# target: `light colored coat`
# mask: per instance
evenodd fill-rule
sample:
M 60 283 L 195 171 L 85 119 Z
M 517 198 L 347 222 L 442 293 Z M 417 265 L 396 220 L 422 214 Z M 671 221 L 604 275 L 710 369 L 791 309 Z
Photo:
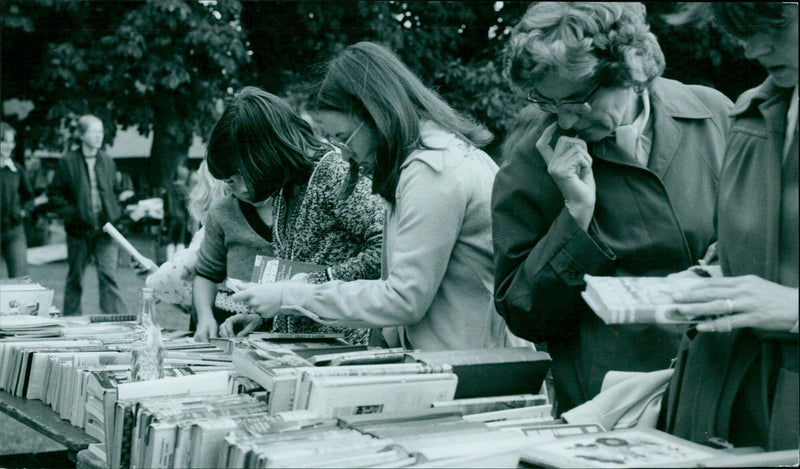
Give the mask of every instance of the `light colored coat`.
M 427 350 L 437 350 L 498 347 L 504 344 L 506 327 L 503 319 L 494 312 L 492 293 L 492 257 L 490 200 L 492 183 L 498 167 L 487 154 L 427 121 L 420 126 L 421 140 L 428 149 L 414 150 L 403 164 L 396 194 L 396 204 L 387 210 L 384 229 L 381 280 L 335 281 L 319 285 L 287 283 L 282 286 L 283 310 L 318 314 L 323 322 L 350 327 L 382 327 L 403 326 L 399 339 L 406 347 Z

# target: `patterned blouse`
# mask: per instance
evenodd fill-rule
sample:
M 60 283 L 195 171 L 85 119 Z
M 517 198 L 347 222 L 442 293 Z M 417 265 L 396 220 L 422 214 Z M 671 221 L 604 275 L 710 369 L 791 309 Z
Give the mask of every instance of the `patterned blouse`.
M 283 191 L 275 198 L 273 236 L 276 257 L 291 260 L 329 266 L 326 270 L 309 274 L 309 283 L 322 283 L 332 280 L 350 281 L 360 279 L 380 279 L 381 248 L 384 213 L 382 199 L 371 193 L 371 180 L 361 176 L 351 196 L 342 199 L 343 187 L 348 178 L 349 166 L 337 152 L 330 152 L 321 158 L 314 169 L 307 185 L 295 193 L 295 205 L 287 217 L 288 211 Z M 355 344 L 367 344 L 370 329 L 355 329 L 325 326 L 305 317 L 278 315 L 274 321 L 273 331 L 301 333 L 309 332 L 322 333 L 343 333 L 348 342 Z

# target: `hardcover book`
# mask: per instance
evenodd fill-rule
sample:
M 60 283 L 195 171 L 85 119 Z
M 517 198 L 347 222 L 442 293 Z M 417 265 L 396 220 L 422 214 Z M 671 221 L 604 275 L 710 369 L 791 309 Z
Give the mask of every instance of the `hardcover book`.
M 450 364 L 459 381 L 454 399 L 520 394 L 539 392 L 551 362 L 549 354 L 526 347 L 510 347 L 504 348 L 437 351 L 414 351 L 406 352 L 406 362 L 418 361 L 429 365 Z

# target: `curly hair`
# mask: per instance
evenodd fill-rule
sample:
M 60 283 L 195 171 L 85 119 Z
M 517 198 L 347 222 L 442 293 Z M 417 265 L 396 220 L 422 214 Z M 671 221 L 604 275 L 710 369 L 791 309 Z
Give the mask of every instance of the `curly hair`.
M 503 54 L 505 77 L 517 88 L 530 89 L 547 74 L 554 72 L 560 76 L 575 81 L 591 79 L 602 86 L 611 86 L 644 88 L 663 73 L 665 66 L 664 56 L 656 38 L 650 31 L 645 19 L 647 13 L 642 3 L 580 2 L 540 2 L 531 5 L 521 20 L 514 28 Z

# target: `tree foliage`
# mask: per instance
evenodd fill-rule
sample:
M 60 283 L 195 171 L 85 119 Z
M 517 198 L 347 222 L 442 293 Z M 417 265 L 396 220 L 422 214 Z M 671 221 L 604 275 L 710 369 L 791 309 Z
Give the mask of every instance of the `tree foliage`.
M 7 23 L 4 15 L 3 45 L 5 70 L 9 45 L 18 56 L 24 54 L 23 42 L 45 42 L 31 71 L 28 90 L 17 89 L 18 94 L 33 100 L 38 111 L 32 118 L 39 129 L 48 129 L 37 136 L 40 141 L 51 142 L 63 136 L 63 127 L 80 114 L 92 112 L 104 119 L 111 139 L 116 126 L 137 127 L 142 135 L 153 131 L 153 146 L 151 150 L 152 184 L 157 187 L 167 181 L 179 161 L 185 157 L 194 133 L 205 135 L 216 118 L 218 100 L 239 86 L 238 69 L 249 61 L 244 32 L 239 21 L 242 6 L 238 0 L 219 0 L 212 2 L 181 0 L 62 2 L 34 1 L 50 15 L 39 15 L 28 1 L 4 2 L 3 8 L 18 13 Z M 55 21 L 52 9 L 59 14 Z
M 510 30 L 527 8 L 530 2 L 460 1 L 360 1 L 146 0 L 112 1 L 4 0 L 2 4 L 3 44 L 2 97 L 33 100 L 36 107 L 23 124 L 31 129 L 29 146 L 54 143 L 64 136 L 58 130 L 72 117 L 88 111 L 99 114 L 113 133 L 116 124 L 138 127 L 142 133 L 154 131 L 154 181 L 167 177 L 188 147 L 192 133 L 205 136 L 219 112 L 219 101 L 245 84 L 258 85 L 274 93 L 291 96 L 300 107 L 309 85 L 317 79 L 317 66 L 348 45 L 361 40 L 377 41 L 391 47 L 425 83 L 437 90 L 449 103 L 486 124 L 500 142 L 526 100 L 511 90 L 502 74 L 501 54 Z M 649 2 L 649 20 L 668 60 L 665 76 L 687 82 L 713 86 L 732 98 L 764 79 L 762 68 L 744 59 L 739 45 L 711 26 L 676 27 L 667 25 L 661 16 L 674 10 L 676 3 Z

